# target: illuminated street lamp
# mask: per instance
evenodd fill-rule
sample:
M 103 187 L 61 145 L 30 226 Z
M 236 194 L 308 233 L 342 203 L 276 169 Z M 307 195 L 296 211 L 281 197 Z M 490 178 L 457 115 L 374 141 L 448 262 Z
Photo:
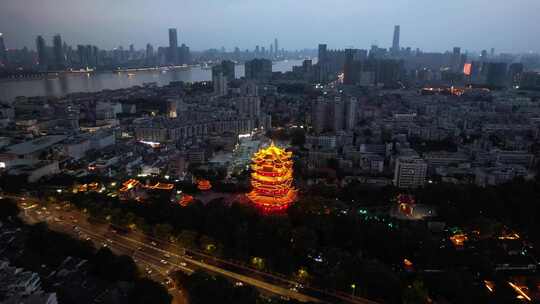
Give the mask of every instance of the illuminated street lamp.
M 354 284 L 351 284 L 352 294 L 353 298 L 355 295 L 356 284 L 352 283 Z

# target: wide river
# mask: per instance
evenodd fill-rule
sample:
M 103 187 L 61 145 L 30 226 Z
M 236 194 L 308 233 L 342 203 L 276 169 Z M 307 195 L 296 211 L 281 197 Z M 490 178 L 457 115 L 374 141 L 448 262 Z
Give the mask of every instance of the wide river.
M 165 71 L 158 70 L 130 72 L 129 74 L 125 72 L 119 73 L 106 72 L 91 74 L 65 74 L 55 77 L 51 76 L 46 79 L 0 80 L 0 101 L 6 101 L 11 102 L 18 96 L 62 96 L 70 93 L 81 92 L 95 92 L 107 89 L 116 89 L 125 88 L 151 82 L 155 82 L 160 86 L 166 85 L 173 81 L 183 81 L 187 82 L 206 81 L 211 80 L 211 70 L 201 68 L 197 66 L 186 69 L 176 69 Z M 292 71 L 292 67 L 298 65 L 302 65 L 302 60 L 287 60 L 273 63 L 273 71 L 282 71 L 280 72 Z M 237 65 L 235 70 L 237 78 L 244 76 L 244 65 Z

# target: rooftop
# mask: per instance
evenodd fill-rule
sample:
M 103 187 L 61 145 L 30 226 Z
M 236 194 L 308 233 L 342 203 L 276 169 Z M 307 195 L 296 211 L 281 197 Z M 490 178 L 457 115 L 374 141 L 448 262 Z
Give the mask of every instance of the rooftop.
M 15 154 L 20 155 L 30 154 L 42 150 L 62 141 L 68 137 L 64 135 L 51 135 L 42 137 L 32 140 L 10 146 L 6 148 L 7 153 Z

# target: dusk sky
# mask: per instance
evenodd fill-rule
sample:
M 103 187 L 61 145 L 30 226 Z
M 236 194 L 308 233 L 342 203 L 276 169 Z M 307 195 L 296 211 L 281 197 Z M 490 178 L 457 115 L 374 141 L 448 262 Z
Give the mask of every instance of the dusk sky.
M 149 42 L 158 46 L 168 44 L 167 28 L 172 27 L 179 28 L 179 43 L 185 43 L 194 50 L 225 47 L 229 50 L 236 47 L 253 49 L 255 45 L 268 46 L 275 36 L 279 38 L 280 46 L 287 49 L 316 48 L 318 43 L 327 43 L 330 48 L 342 48 L 352 46 L 365 49 L 375 42 L 381 47 L 390 47 L 394 24 L 401 24 L 401 45 L 431 51 L 444 51 L 460 45 L 464 50 L 477 51 L 494 47 L 497 52 L 540 52 L 540 28 L 537 15 L 540 10 L 540 0 L 461 0 L 443 1 L 421 0 L 261 0 L 104 0 L 0 0 L 0 32 L 4 33 L 7 48 L 29 47 L 35 49 L 35 37 L 40 34 L 44 35 L 50 46 L 53 34 L 59 33 L 68 44 L 75 45 L 80 43 L 97 45 L 101 48 L 111 48 L 121 45 L 125 47 L 132 43 L 140 50 Z

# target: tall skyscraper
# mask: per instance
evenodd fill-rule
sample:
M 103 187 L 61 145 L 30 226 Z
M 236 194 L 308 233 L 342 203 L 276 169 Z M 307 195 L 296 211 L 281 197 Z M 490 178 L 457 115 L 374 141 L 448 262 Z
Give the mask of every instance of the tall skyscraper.
M 178 49 L 177 54 L 178 52 L 178 60 L 177 58 L 178 64 L 189 64 L 191 63 L 191 59 L 190 48 L 184 44 L 182 44 Z
M 328 58 L 327 45 L 325 44 L 319 44 L 318 47 L 318 61 L 317 65 L 318 71 L 318 77 L 317 77 L 320 82 L 326 82 L 328 78 L 329 69 Z
M 148 43 L 146 46 L 146 58 L 150 58 L 154 56 L 154 49 L 152 45 L 153 44 Z
M 44 38 L 41 35 L 36 37 L 36 47 L 38 55 L 38 64 L 41 70 L 47 70 L 48 66 L 47 49 L 46 43 Z
M 275 55 L 278 56 L 279 56 L 279 49 L 278 40 L 276 37 L 274 40 L 274 45 Z
M 392 53 L 395 55 L 399 54 L 400 48 L 400 25 L 395 25 L 394 29 L 393 40 L 392 49 Z
M 61 36 L 58 34 L 53 37 L 53 45 L 54 61 L 55 69 L 60 70 L 64 69 L 65 67 L 65 58 L 63 46 Z
M 3 35 L 4 34 L 0 33 L 0 65 L 6 65 L 7 63 L 7 52 L 4 41 Z
M 219 96 L 223 96 L 227 94 L 228 88 L 227 78 L 224 74 L 223 68 L 222 65 L 216 65 L 212 67 L 212 79 L 214 91 L 215 94 Z
M 154 58 L 154 49 L 152 45 L 153 44 L 148 43 L 146 46 L 145 58 L 147 66 L 148 65 L 152 65 L 155 63 Z
M 319 44 L 318 49 L 318 62 L 321 63 L 326 63 L 327 59 L 327 45 L 325 44 Z
M 170 28 L 169 31 L 169 63 L 176 64 L 178 64 L 178 40 L 177 29 L 175 28 Z
M 344 126 L 346 130 L 353 130 L 356 124 L 357 103 L 357 99 L 354 97 L 350 97 L 345 103 L 345 126 Z

